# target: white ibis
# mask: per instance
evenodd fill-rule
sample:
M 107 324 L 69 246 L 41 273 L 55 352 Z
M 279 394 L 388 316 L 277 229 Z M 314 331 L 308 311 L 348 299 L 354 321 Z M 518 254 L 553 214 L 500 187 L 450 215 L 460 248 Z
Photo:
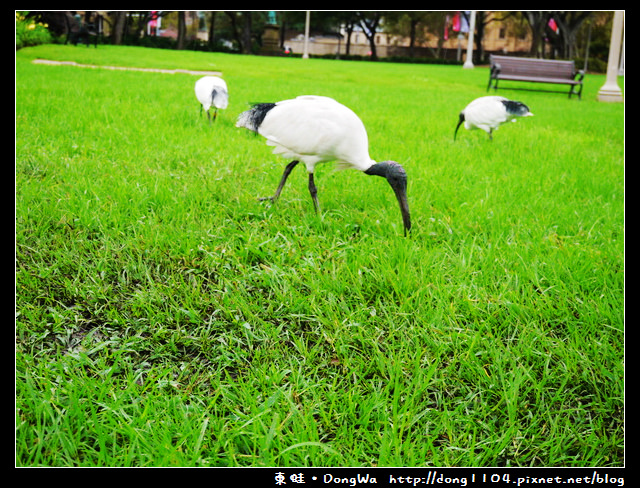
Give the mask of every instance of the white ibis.
M 195 93 L 198 100 L 201 105 L 201 111 L 206 111 L 210 124 L 211 118 L 209 111 L 212 106 L 215 108 L 214 117 L 215 121 L 218 109 L 226 109 L 228 105 L 228 89 L 225 81 L 217 76 L 205 76 L 196 81 L 195 86 Z
M 320 209 L 314 182 L 314 170 L 317 163 L 334 161 L 342 168 L 351 168 L 359 170 L 368 175 L 375 175 L 385 177 L 392 188 L 399 203 L 404 226 L 405 236 L 411 228 L 411 224 L 406 191 L 407 185 L 407 176 L 402 166 L 393 160 L 377 163 L 370 158 L 369 153 L 367 132 L 361 120 L 352 110 L 330 98 L 319 96 L 301 96 L 296 98 L 275 103 L 259 103 L 239 115 L 236 126 L 246 128 L 265 137 L 267 144 L 274 147 L 273 152 L 293 160 L 286 166 L 278 187 L 274 195 L 265 199 L 277 200 L 292 169 L 301 161 L 305 164 L 308 174 L 308 187 L 317 213 Z
M 497 129 L 502 124 L 509 121 L 515 122 L 517 117 L 533 116 L 528 107 L 521 102 L 509 100 L 503 97 L 497 96 L 484 96 L 474 100 L 465 107 L 459 114 L 459 121 L 454 133 L 454 140 L 455 140 L 458 129 L 463 122 L 466 129 L 470 130 L 477 129 L 481 129 L 488 133 L 492 141 L 492 132 Z

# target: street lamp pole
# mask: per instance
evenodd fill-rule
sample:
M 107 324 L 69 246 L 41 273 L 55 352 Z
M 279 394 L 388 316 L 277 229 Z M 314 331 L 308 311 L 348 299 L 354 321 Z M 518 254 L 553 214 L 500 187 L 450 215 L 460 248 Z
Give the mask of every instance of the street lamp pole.
M 305 33 L 304 42 L 304 47 L 303 54 L 302 58 L 305 59 L 309 58 L 309 48 L 308 44 L 309 40 L 309 36 L 310 16 L 310 11 L 306 11 Z
M 466 59 L 464 63 L 463 68 L 468 69 L 474 68 L 472 57 L 473 55 L 473 48 L 475 25 L 476 15 L 476 11 L 471 11 L 471 15 L 470 22 L 467 49 Z

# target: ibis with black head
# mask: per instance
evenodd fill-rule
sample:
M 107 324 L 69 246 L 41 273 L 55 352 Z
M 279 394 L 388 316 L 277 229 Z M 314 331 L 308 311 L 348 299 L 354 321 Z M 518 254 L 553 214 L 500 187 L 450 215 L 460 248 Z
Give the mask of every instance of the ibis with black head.
M 212 107 L 215 109 L 213 119 L 216 120 L 218 109 L 225 110 L 228 106 L 229 97 L 227 84 L 222 78 L 215 76 L 204 76 L 196 81 L 195 86 L 195 94 L 198 101 L 201 105 L 201 113 L 203 109 L 207 114 L 208 119 L 210 124 L 212 119 L 209 111 Z
M 246 128 L 265 137 L 267 145 L 275 147 L 273 152 L 291 160 L 286 166 L 274 195 L 267 198 L 273 201 L 277 200 L 293 168 L 302 161 L 308 173 L 308 187 L 316 212 L 320 209 L 314 177 L 315 166 L 319 163 L 334 161 L 340 168 L 353 168 L 366 174 L 384 177 L 393 190 L 399 205 L 403 223 L 405 237 L 412 227 L 407 197 L 407 176 L 403 167 L 395 161 L 376 162 L 370 158 L 367 132 L 362 121 L 351 109 L 329 97 L 308 95 L 272 103 L 258 103 L 239 115 L 236 126 Z
M 521 102 L 510 100 L 504 97 L 498 96 L 485 96 L 476 99 L 469 103 L 459 114 L 459 120 L 454 133 L 454 141 L 459 128 L 464 122 L 464 127 L 468 130 L 481 129 L 488 133 L 491 140 L 493 139 L 492 134 L 499 126 L 507 122 L 511 121 L 515 122 L 519 117 L 524 117 L 533 116 L 528 106 Z

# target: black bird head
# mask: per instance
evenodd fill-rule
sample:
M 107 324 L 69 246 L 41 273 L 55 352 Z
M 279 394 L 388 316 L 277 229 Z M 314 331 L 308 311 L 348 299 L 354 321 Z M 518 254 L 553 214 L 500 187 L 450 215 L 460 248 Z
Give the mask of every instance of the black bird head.
M 384 161 L 373 165 L 364 172 L 369 175 L 375 175 L 385 177 L 392 188 L 395 194 L 399 204 L 404 226 L 404 231 L 405 237 L 411 228 L 411 222 L 407 196 L 407 176 L 403 167 L 398 163 L 394 161 Z

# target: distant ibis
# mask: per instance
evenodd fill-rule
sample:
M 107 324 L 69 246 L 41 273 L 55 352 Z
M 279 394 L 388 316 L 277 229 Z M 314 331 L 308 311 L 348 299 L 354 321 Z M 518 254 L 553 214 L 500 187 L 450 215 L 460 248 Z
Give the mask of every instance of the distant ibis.
M 454 141 L 460 125 L 464 122 L 464 127 L 469 130 L 477 129 L 481 129 L 488 133 L 492 141 L 492 132 L 505 122 L 511 121 L 515 122 L 517 117 L 522 117 L 533 116 L 528 107 L 523 102 L 509 100 L 503 97 L 497 96 L 485 96 L 476 99 L 469 103 L 459 114 L 459 121 L 454 133 Z
M 246 128 L 259 134 L 266 138 L 267 145 L 275 147 L 272 152 L 292 160 L 286 167 L 274 195 L 265 199 L 277 200 L 289 175 L 295 166 L 301 161 L 305 164 L 308 174 L 308 187 L 317 213 L 320 209 L 314 178 L 315 165 L 319 163 L 333 161 L 341 168 L 353 168 L 370 175 L 385 177 L 393 190 L 399 204 L 403 222 L 405 236 L 411 228 L 411 223 L 407 197 L 407 176 L 402 166 L 394 161 L 375 162 L 369 157 L 368 136 L 363 123 L 357 115 L 350 109 L 331 98 L 319 96 L 300 96 L 294 99 L 286 100 L 275 103 L 259 103 L 239 115 L 236 126 Z
M 204 76 L 195 82 L 195 94 L 197 99 L 201 105 L 201 113 L 203 109 L 207 114 L 210 124 L 211 122 L 211 116 L 209 111 L 213 106 L 215 110 L 213 119 L 216 119 L 218 109 L 226 109 L 228 105 L 228 89 L 225 81 L 217 76 Z

